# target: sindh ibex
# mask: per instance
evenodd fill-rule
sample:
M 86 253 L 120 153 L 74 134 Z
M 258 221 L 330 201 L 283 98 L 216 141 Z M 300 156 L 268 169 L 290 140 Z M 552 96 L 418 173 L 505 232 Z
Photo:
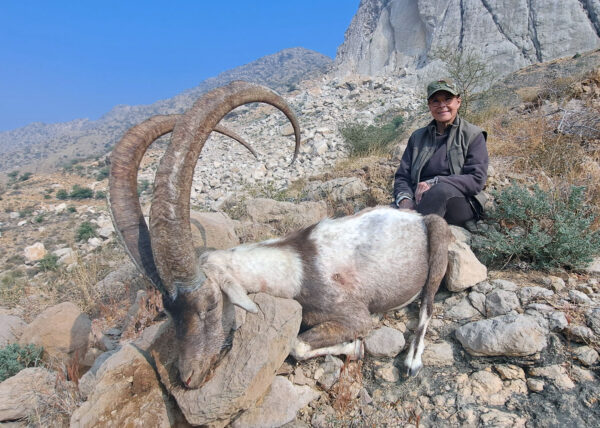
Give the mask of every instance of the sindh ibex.
M 179 346 L 178 365 L 182 381 L 189 387 L 198 387 L 223 350 L 233 324 L 233 304 L 251 312 L 259 310 L 246 293 L 265 292 L 276 296 L 295 299 L 302 305 L 304 332 L 299 335 L 291 354 L 299 360 L 329 353 L 342 353 L 356 358 L 362 354 L 361 339 L 371 328 L 371 314 L 407 305 L 422 294 L 422 301 L 419 324 L 406 359 L 409 374 L 415 375 L 422 366 L 423 337 L 432 313 L 433 298 L 446 271 L 449 231 L 444 219 L 386 207 L 368 209 L 352 216 L 335 220 L 327 219 L 283 238 L 203 254 L 198 261 L 193 245 L 189 219 L 190 190 L 195 165 L 205 142 L 212 131 L 224 133 L 245 144 L 241 138 L 218 125 L 221 119 L 236 107 L 253 102 L 269 103 L 282 111 L 292 123 L 295 134 L 295 160 L 300 142 L 299 125 L 292 111 L 282 98 L 268 88 L 244 82 L 235 82 L 205 94 L 182 116 L 156 116 L 132 128 L 115 147 L 111 158 L 110 205 L 115 225 L 131 257 L 137 266 L 162 293 L 165 308 L 173 319 Z M 147 147 L 157 138 L 172 131 L 171 141 L 160 163 L 155 179 L 149 231 L 142 214 L 137 194 L 137 170 Z

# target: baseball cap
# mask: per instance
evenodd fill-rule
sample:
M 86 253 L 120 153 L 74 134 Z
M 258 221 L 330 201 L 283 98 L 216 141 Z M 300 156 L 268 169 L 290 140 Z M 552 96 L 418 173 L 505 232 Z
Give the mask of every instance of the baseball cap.
M 427 85 L 427 99 L 431 98 L 431 96 L 440 91 L 445 91 L 455 96 L 460 95 L 455 85 L 451 81 L 447 80 L 439 80 L 431 82 Z

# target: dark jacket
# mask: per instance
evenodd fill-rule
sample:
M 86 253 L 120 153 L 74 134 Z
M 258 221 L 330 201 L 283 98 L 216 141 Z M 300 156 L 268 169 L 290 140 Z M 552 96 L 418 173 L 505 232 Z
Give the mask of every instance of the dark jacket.
M 474 203 L 476 210 L 480 212 L 485 204 L 486 197 L 482 192 L 487 179 L 488 157 L 486 143 L 487 133 L 480 128 L 458 117 L 452 125 L 446 142 L 447 160 L 449 171 L 437 176 L 439 182 L 445 182 L 453 185 Z M 425 127 L 419 129 L 412 134 L 402 158 L 401 163 L 395 175 L 394 186 L 394 200 L 397 201 L 399 196 L 407 196 L 414 199 L 414 192 L 418 183 L 423 180 L 421 172 L 433 155 L 437 147 L 435 138 L 436 124 L 434 120 Z

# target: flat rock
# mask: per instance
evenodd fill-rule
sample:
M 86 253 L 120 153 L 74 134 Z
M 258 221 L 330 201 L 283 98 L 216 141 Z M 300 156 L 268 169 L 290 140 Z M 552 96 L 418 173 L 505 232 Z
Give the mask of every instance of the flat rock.
M 486 314 L 488 318 L 507 314 L 520 307 L 519 300 L 514 292 L 501 289 L 499 290 L 495 290 L 489 293 L 486 297 L 485 307 L 486 309 Z
M 10 315 L 0 314 L 0 348 L 10 344 L 16 343 L 22 334 L 27 325 L 22 319 L 16 316 Z
M 589 327 L 597 334 L 600 335 L 600 308 L 595 308 L 587 311 L 585 315 L 586 322 Z
M 573 352 L 574 356 L 582 363 L 587 366 L 590 366 L 594 364 L 598 361 L 599 355 L 597 351 L 589 346 L 583 346 L 574 349 Z
M 565 368 L 559 365 L 550 365 L 552 366 L 538 367 L 534 367 L 529 369 L 529 375 L 537 377 L 542 377 L 551 380 L 558 388 L 563 389 L 571 389 L 575 387 L 575 385 L 568 375 L 568 374 Z
M 405 339 L 403 333 L 393 328 L 385 326 L 383 326 L 370 332 L 365 341 L 365 350 L 371 355 L 377 357 L 394 357 L 400 353 L 405 347 Z
M 445 279 L 448 290 L 456 292 L 464 290 L 473 286 L 482 281 L 485 281 L 487 277 L 487 268 L 480 262 L 467 244 L 459 241 L 456 241 L 450 244 L 448 251 L 448 267 Z
M 339 380 L 341 372 L 343 365 L 343 361 L 335 356 L 327 355 L 323 363 L 321 363 L 315 372 L 315 379 L 317 382 L 323 389 L 328 390 L 332 388 L 335 383 Z
M 549 298 L 554 295 L 553 291 L 542 287 L 536 286 L 531 287 L 524 287 L 519 289 L 517 293 L 523 305 L 526 305 L 532 301 L 532 300 Z
M 376 375 L 378 378 L 391 383 L 397 383 L 400 378 L 400 373 L 397 367 L 395 367 L 393 363 L 389 362 L 376 370 Z
M 569 298 L 575 303 L 584 305 L 588 305 L 592 303 L 591 299 L 584 293 L 578 290 L 569 290 Z
M 250 428 L 277 427 L 286 424 L 294 419 L 298 410 L 304 407 L 313 400 L 319 397 L 320 393 L 307 386 L 298 386 L 291 383 L 287 378 L 277 375 L 274 379 L 268 392 L 259 405 L 248 410 L 232 423 L 232 427 L 237 428 Z
M 471 319 L 476 317 L 480 317 L 481 315 L 479 311 L 471 305 L 469 299 L 465 297 L 460 302 L 453 306 L 447 311 L 446 310 L 445 316 L 451 319 L 459 321 L 467 319 Z
M 45 353 L 52 358 L 56 358 L 66 363 L 77 354 L 80 360 L 85 356 L 88 344 L 88 338 L 91 328 L 91 322 L 88 316 L 80 311 L 76 305 L 70 302 L 64 302 L 46 309 L 33 320 L 24 330 L 19 341 L 22 344 L 32 344 L 43 347 Z
M 480 356 L 525 356 L 534 354 L 546 347 L 548 330 L 545 326 L 541 325 L 538 318 L 527 315 L 520 315 L 511 314 L 474 322 L 459 327 L 456 331 L 456 337 L 463 346 L 471 355 Z
M 24 255 L 25 259 L 29 262 L 33 262 L 41 260 L 47 253 L 44 244 L 40 242 L 27 246 L 24 250 Z
M 442 341 L 435 343 L 426 343 L 422 357 L 424 366 L 450 366 L 454 365 L 455 359 L 454 361 L 453 348 L 450 342 Z
M 227 249 L 239 245 L 240 241 L 235 230 L 236 222 L 231 219 L 227 214 L 220 212 L 204 212 L 190 211 L 190 220 L 193 240 L 195 248 L 200 249 Z
M 278 298 L 261 293 L 250 296 L 259 308 L 258 314 L 247 314 L 245 321 L 235 332 L 231 348 L 214 370 L 213 375 L 200 389 L 187 389 L 182 386 L 175 366 L 176 356 L 173 330 L 169 329 L 155 342 L 151 349 L 158 367 L 162 383 L 175 399 L 189 423 L 196 425 L 212 424 L 217 425 L 226 425 L 235 415 L 254 406 L 267 392 L 279 368 L 287 356 L 298 333 L 301 320 L 301 307 L 295 300 Z

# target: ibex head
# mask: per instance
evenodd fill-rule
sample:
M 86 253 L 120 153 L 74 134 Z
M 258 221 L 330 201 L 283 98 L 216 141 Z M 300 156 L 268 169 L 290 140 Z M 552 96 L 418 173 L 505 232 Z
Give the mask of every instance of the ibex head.
M 224 346 L 233 321 L 232 303 L 251 311 L 257 311 L 256 307 L 243 291 L 228 285 L 226 281 L 215 280 L 214 273 L 205 272 L 198 261 L 193 245 L 189 219 L 190 194 L 194 169 L 203 146 L 212 131 L 217 131 L 236 139 L 251 150 L 241 138 L 218 125 L 223 117 L 238 106 L 254 102 L 263 102 L 273 105 L 284 113 L 294 126 L 296 144 L 292 162 L 296 159 L 300 142 L 300 132 L 297 120 L 291 109 L 281 97 L 269 89 L 258 85 L 238 81 L 205 94 L 184 115 L 156 116 L 130 129 L 115 147 L 111 158 L 110 189 L 109 203 L 114 223 L 127 251 L 137 267 L 162 293 L 165 308 L 173 318 L 179 346 L 179 367 L 181 380 L 189 387 L 199 387 L 211 366 L 218 358 Z M 137 173 L 141 160 L 149 145 L 159 137 L 172 131 L 171 141 L 160 163 L 155 179 L 149 230 L 142 213 L 137 193 Z

